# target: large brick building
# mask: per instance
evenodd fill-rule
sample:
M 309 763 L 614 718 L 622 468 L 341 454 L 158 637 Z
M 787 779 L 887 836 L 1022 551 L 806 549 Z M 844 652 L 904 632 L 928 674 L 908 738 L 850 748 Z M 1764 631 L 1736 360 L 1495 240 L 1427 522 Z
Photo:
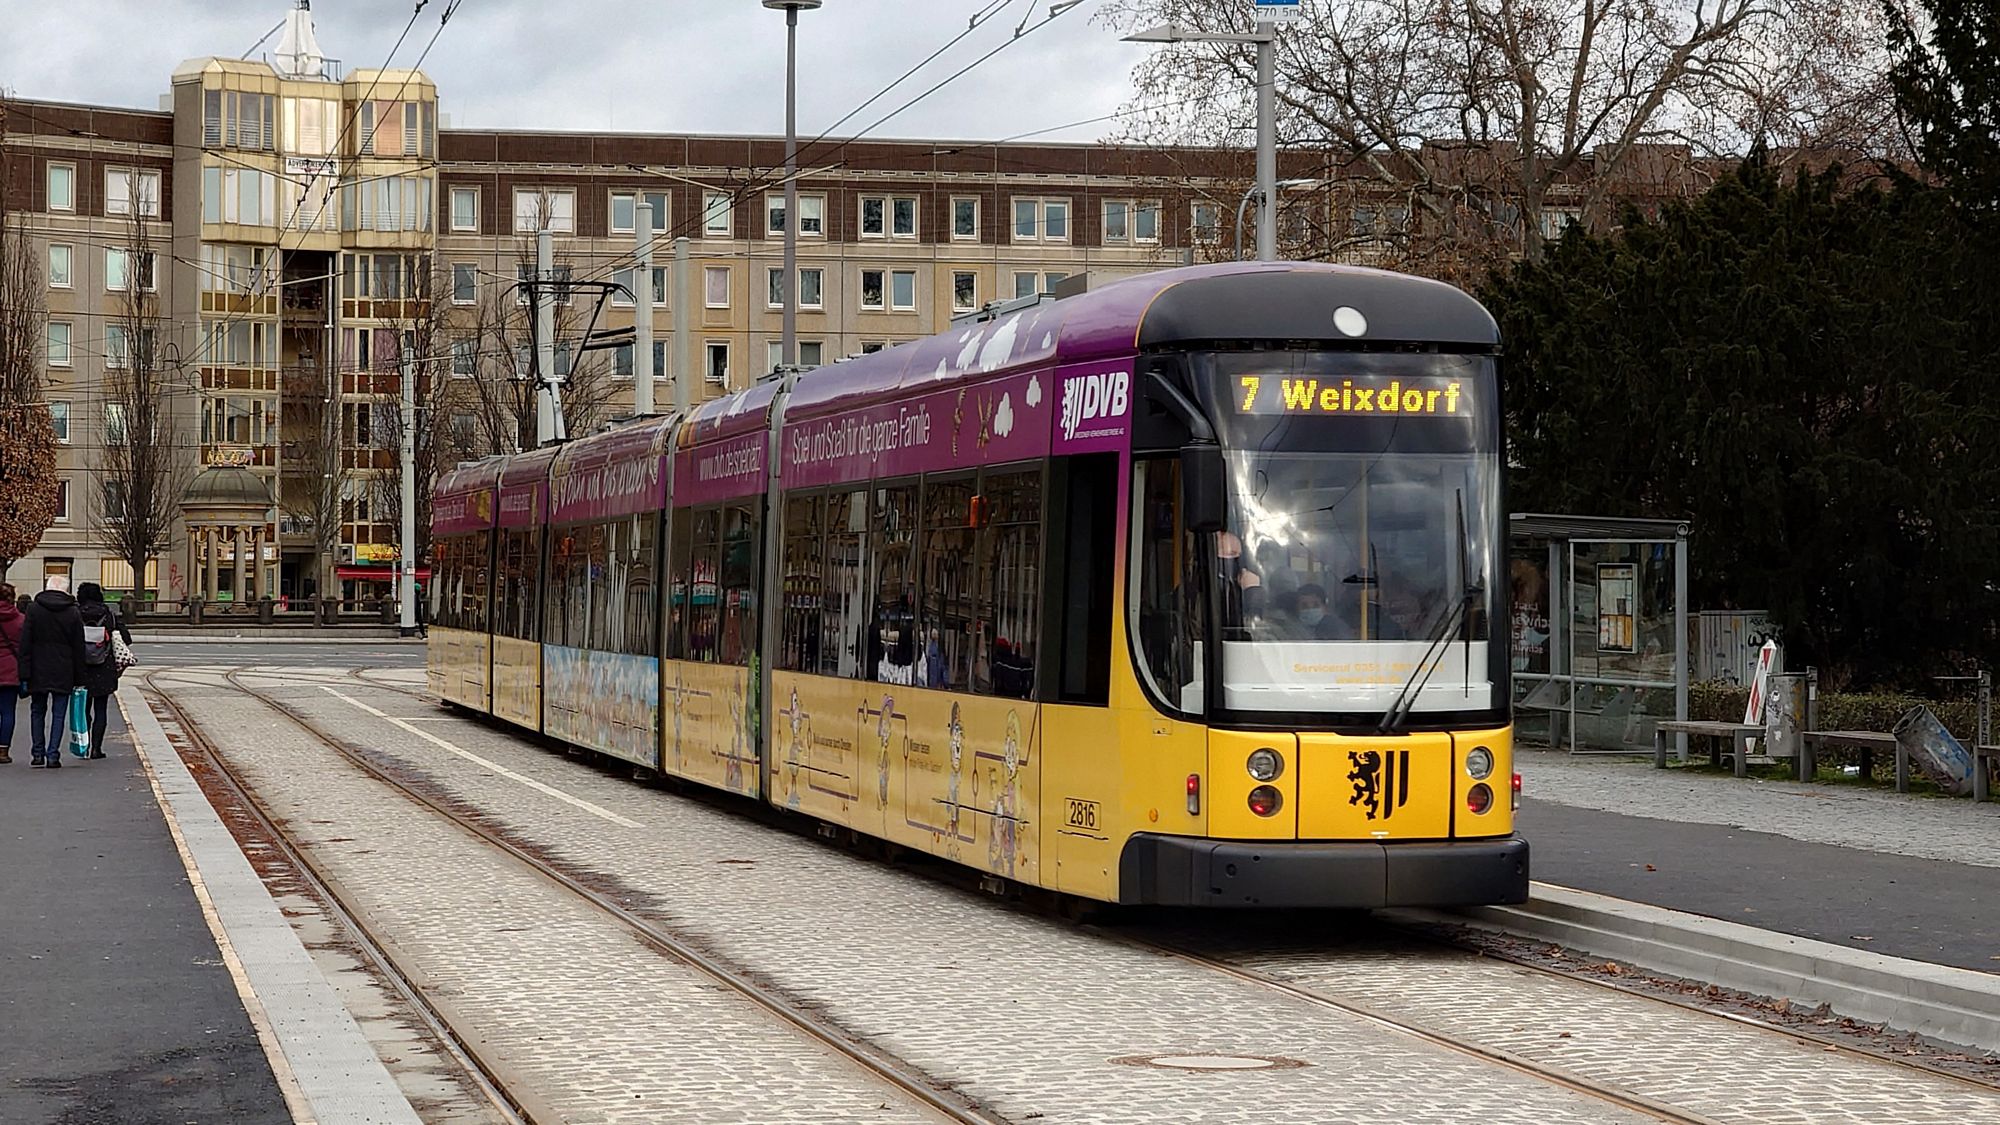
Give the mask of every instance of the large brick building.
M 63 442 L 64 515 L 12 575 L 19 584 L 56 572 L 128 587 L 130 571 L 104 543 L 103 435 L 122 423 L 109 376 L 128 352 L 132 309 L 142 303 L 186 466 L 246 465 L 263 478 L 274 502 L 264 524 L 177 535 L 146 583 L 164 600 L 304 595 L 314 589 L 320 536 L 303 493 L 325 474 L 301 452 L 324 433 L 341 482 L 335 552 L 346 597 L 384 592 L 396 533 L 384 486 L 393 467 L 398 358 L 419 356 L 441 462 L 533 441 L 534 403 L 523 375 L 531 348 L 518 283 L 533 268 L 535 231 L 546 221 L 557 237 L 558 277 L 628 282 L 637 201 L 654 204 L 656 401 L 671 404 L 678 379 L 694 401 L 749 384 L 778 361 L 783 145 L 781 138 L 452 130 L 422 72 L 341 69 L 320 55 L 306 12 L 297 11 L 276 54 L 261 62 L 209 57 L 181 65 L 158 111 L 14 100 L 0 102 L 0 174 L 9 223 L 31 240 L 46 275 L 48 394 Z M 1082 276 L 1106 279 L 1227 251 L 1250 157 L 1238 151 L 1169 151 L 1096 145 L 854 141 L 806 146 L 800 157 L 798 324 L 801 363 L 815 364 L 936 333 L 956 315 Z M 1286 196 L 1280 246 L 1289 253 L 1378 261 L 1412 225 L 1410 205 L 1365 176 L 1334 176 Z M 575 289 L 559 315 L 557 371 L 569 373 L 572 432 L 631 412 L 630 350 L 574 351 L 587 327 L 613 330 L 633 323 L 632 301 Z M 672 239 L 689 238 L 687 309 L 673 307 Z M 1287 152 L 1282 176 L 1325 174 L 1326 154 Z M 1649 191 L 1673 196 L 1693 187 L 1681 159 Z

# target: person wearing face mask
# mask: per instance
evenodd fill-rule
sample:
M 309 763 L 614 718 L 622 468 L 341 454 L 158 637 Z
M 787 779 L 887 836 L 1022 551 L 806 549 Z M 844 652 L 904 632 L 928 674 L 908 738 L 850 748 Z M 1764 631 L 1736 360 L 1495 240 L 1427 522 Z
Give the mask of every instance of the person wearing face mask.
M 1308 583 L 1300 586 L 1296 593 L 1298 622 L 1312 639 L 1324 640 L 1341 639 L 1342 633 L 1337 620 L 1328 618 L 1325 591 L 1320 585 Z

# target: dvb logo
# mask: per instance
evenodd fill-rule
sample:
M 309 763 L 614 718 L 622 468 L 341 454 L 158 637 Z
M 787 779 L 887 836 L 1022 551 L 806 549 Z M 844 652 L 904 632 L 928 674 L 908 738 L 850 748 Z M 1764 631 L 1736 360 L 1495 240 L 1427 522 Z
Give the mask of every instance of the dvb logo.
M 1063 437 L 1067 440 L 1076 438 L 1094 420 L 1124 417 L 1128 409 L 1130 372 L 1120 370 L 1096 374 L 1073 376 L 1064 379 L 1060 416 Z

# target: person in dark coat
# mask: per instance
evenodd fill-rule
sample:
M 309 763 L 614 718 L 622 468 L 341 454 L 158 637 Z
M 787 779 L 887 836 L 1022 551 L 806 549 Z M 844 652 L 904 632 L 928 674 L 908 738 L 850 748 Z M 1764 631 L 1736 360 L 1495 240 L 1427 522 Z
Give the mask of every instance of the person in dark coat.
M 10 764 L 10 753 L 23 677 L 19 661 L 18 652 L 24 626 L 24 619 L 16 603 L 16 591 L 14 586 L 0 581 L 0 764 Z
M 86 633 L 85 663 L 80 685 L 87 693 L 91 734 L 90 759 L 106 758 L 102 748 L 111 698 L 117 689 L 121 672 L 114 657 L 111 636 L 114 632 L 129 646 L 132 642 L 131 635 L 114 607 L 106 603 L 98 583 L 86 582 L 79 585 L 77 592 L 77 609 L 86 629 L 103 628 L 106 632 L 101 647 L 89 644 L 89 632 Z
M 58 768 L 71 693 L 80 685 L 85 665 L 83 623 L 65 575 L 49 577 L 46 589 L 34 597 L 27 611 L 19 651 L 20 672 L 25 690 L 31 697 L 32 767 Z

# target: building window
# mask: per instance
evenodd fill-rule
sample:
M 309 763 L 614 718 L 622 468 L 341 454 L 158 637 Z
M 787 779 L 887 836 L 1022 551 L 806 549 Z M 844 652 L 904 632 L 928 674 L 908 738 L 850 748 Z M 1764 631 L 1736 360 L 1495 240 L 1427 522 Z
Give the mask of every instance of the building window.
M 105 280 L 107 292 L 125 292 L 129 290 L 152 291 L 156 289 L 155 256 L 149 252 L 140 252 L 135 259 L 132 251 L 122 248 L 106 248 Z
M 917 276 L 915 271 L 897 270 L 891 272 L 891 304 L 893 309 L 901 311 L 914 311 L 916 307 L 916 284 Z
M 1069 201 L 1065 199 L 1013 197 L 1014 221 L 1013 242 L 1069 242 Z
M 816 367 L 822 365 L 824 350 L 823 343 L 819 341 L 802 341 L 798 343 L 799 357 L 799 365 L 809 367 Z
M 477 340 L 470 338 L 452 340 L 452 375 L 457 378 L 474 378 L 477 372 Z
M 1206 202 L 1193 203 L 1191 229 L 1194 240 L 1201 242 L 1216 242 L 1220 236 L 1220 225 L 1219 210 L 1217 204 Z
M 114 402 L 105 404 L 104 429 L 106 444 L 114 446 L 125 444 L 127 430 L 123 403 Z
M 977 308 L 977 274 L 971 271 L 953 271 L 953 311 L 969 311 Z
M 914 238 L 917 232 L 917 210 L 918 200 L 914 197 L 867 196 L 861 199 L 861 236 L 866 237 L 882 237 L 886 235 L 902 238 Z
M 642 201 L 652 206 L 652 227 L 655 232 L 664 232 L 667 228 L 667 194 L 663 192 L 614 192 L 611 196 L 611 217 L 610 228 L 613 233 L 635 233 L 637 204 Z
M 1568 229 L 1582 224 L 1582 212 L 1580 208 L 1562 207 L 1544 207 L 1541 216 L 1541 226 L 1544 239 L 1559 240 Z
M 1039 295 L 1039 274 L 1032 272 L 1015 272 L 1013 276 L 1014 286 L 1014 297 L 1021 298 Z
M 57 442 L 67 445 L 70 440 L 69 425 L 71 404 L 67 401 L 57 401 L 53 400 L 48 403 L 50 410 L 52 426 Z
M 544 227 L 557 234 L 573 234 L 575 230 L 575 193 L 573 189 L 517 189 L 515 193 L 515 228 L 517 233 L 536 233 Z
M 1158 201 L 1141 201 L 1135 204 L 1133 218 L 1133 240 L 1139 243 L 1157 243 L 1159 239 L 1159 221 L 1161 205 Z
M 783 363 L 783 348 L 782 341 L 767 341 L 767 357 L 766 372 L 775 372 Z
M 477 188 L 469 187 L 453 187 L 451 191 L 451 227 L 452 231 L 475 232 L 478 227 L 478 207 L 479 193 Z
M 783 271 L 779 268 L 769 268 L 767 272 L 767 285 L 768 289 L 767 308 L 780 309 L 784 304 Z
M 864 342 L 861 347 L 861 354 L 865 355 L 877 353 L 883 351 L 885 347 L 884 342 Z
M 474 263 L 454 263 L 452 267 L 453 275 L 453 304 L 470 305 L 476 303 L 477 295 L 477 269 Z
M 48 163 L 47 168 L 47 210 L 55 212 L 73 212 L 75 208 L 75 165 L 63 163 Z
M 824 237 L 825 196 L 821 195 L 802 195 L 798 197 L 800 216 L 798 233 L 802 237 Z M 785 197 L 782 193 L 767 195 L 767 232 L 774 236 L 782 234 L 785 229 Z
M 126 366 L 129 353 L 128 333 L 126 327 L 120 324 L 111 324 L 106 327 L 105 348 L 105 367 L 112 369 L 122 369 Z
M 108 216 L 123 216 L 133 214 L 135 210 L 140 217 L 159 218 L 161 174 L 156 170 L 143 171 L 126 168 L 108 168 L 105 172 L 104 214 Z
M 1102 241 L 1107 244 L 1127 243 L 1130 239 L 1130 205 L 1127 201 L 1117 200 L 1108 200 L 1103 203 L 1103 220 Z
M 71 345 L 71 333 L 72 327 L 70 323 L 50 321 L 47 326 L 48 352 L 48 366 L 53 367 L 68 368 L 72 366 Z
M 567 264 L 552 267 L 549 287 L 556 303 L 567 306 L 570 302 L 572 290 L 570 283 L 573 273 L 573 267 Z M 518 263 L 517 268 L 516 303 L 520 305 L 530 305 L 530 294 L 536 283 L 536 271 L 533 263 Z M 384 298 L 385 294 L 379 291 L 374 295 L 379 299 Z
M 72 247 L 67 244 L 51 244 L 49 248 L 48 267 L 48 283 L 51 288 L 71 288 L 73 284 L 72 257 Z
M 1042 293 L 1053 293 L 1059 283 L 1065 280 L 1068 275 L 1062 272 L 1048 272 L 1043 275 L 1043 282 Z
M 613 350 L 612 374 L 615 379 L 628 380 L 632 379 L 634 374 L 634 344 L 618 344 Z
M 58 479 L 58 484 L 56 502 L 56 509 L 54 518 L 56 522 L 69 522 L 68 506 L 69 490 L 69 479 Z
M 730 237 L 734 234 L 733 217 L 733 198 L 730 194 L 722 192 L 707 192 L 704 196 L 704 235 Z
M 711 266 L 705 268 L 705 306 L 712 309 L 727 309 L 730 304 L 730 268 Z
M 880 310 L 885 308 L 885 270 L 861 270 L 861 307 L 865 310 Z
M 819 268 L 802 268 L 799 272 L 799 304 L 801 308 L 812 309 L 823 309 L 823 270 Z
M 613 307 L 632 308 L 636 297 L 635 270 L 629 267 L 615 270 L 613 276 L 614 283 L 625 288 L 613 291 L 611 301 Z M 655 308 L 665 307 L 667 303 L 666 290 L 667 267 L 662 266 L 651 267 L 652 292 L 650 301 Z
M 952 202 L 952 213 L 953 219 L 952 236 L 953 240 L 977 240 L 979 233 L 979 200 L 975 197 L 953 197 Z
M 710 341 L 705 344 L 706 360 L 705 377 L 710 384 L 727 385 L 729 380 L 729 360 L 730 344 L 724 341 Z

